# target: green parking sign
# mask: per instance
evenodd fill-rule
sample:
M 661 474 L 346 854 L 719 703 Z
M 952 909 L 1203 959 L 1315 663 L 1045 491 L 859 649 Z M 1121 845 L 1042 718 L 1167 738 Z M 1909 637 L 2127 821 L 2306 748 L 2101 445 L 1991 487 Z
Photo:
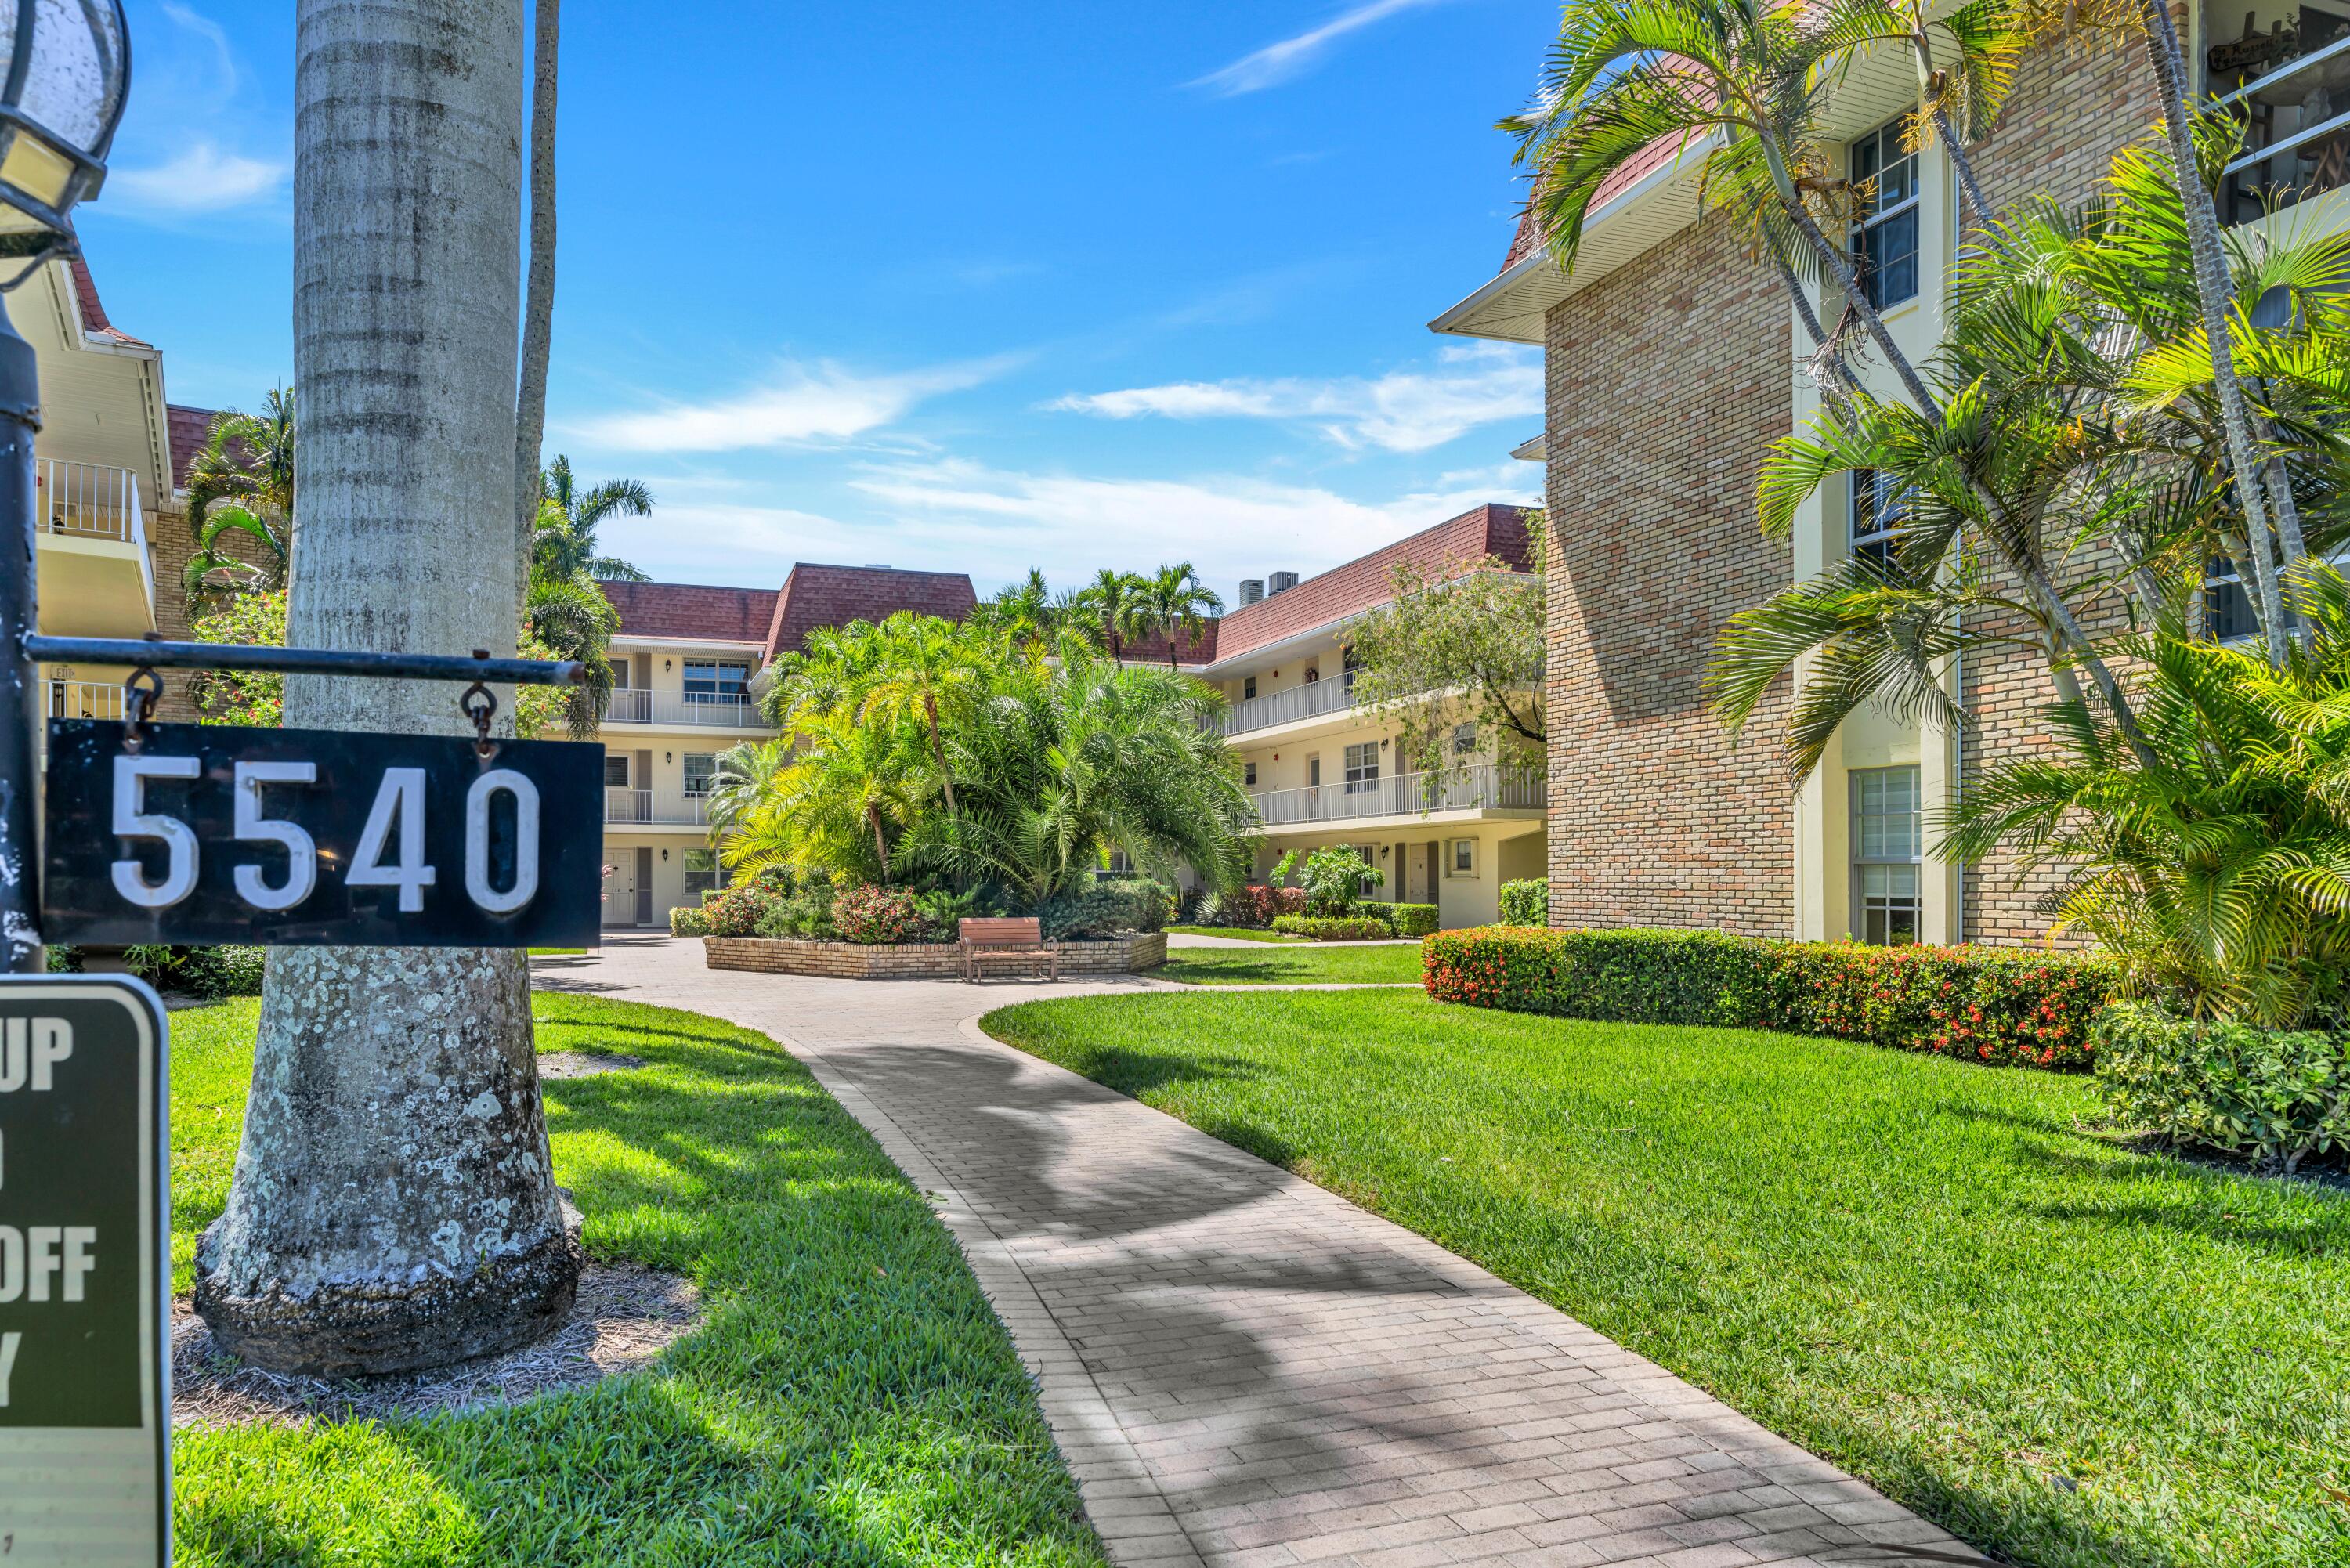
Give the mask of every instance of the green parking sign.
M 0 1566 L 155 1564 L 169 1563 L 170 1374 L 165 1015 L 152 990 L 127 976 L 0 976 Z

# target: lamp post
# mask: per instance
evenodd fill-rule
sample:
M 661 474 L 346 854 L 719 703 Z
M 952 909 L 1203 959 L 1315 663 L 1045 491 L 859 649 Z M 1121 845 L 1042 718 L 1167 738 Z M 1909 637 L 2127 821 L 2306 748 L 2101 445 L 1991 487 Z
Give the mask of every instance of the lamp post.
M 76 202 L 97 192 L 128 89 L 128 30 L 120 0 L 0 0 L 6 28 L 7 73 L 0 87 L 0 269 L 19 268 L 0 285 L 1 295 L 73 247 L 69 213 Z M 0 538 L 13 535 L 18 555 L 0 561 L 0 972 L 33 972 L 44 967 L 39 933 L 39 864 L 36 810 L 41 710 L 36 667 L 24 649 L 24 638 L 37 631 L 34 459 L 40 393 L 35 351 L 15 329 L 0 299 Z

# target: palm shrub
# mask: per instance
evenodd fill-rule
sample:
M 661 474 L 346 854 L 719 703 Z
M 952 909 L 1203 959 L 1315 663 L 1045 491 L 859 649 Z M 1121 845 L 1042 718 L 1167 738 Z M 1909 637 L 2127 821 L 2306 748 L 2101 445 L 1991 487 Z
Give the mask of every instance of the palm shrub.
M 1997 764 L 1981 775 L 1950 821 L 1942 852 L 1976 862 L 2004 843 L 2028 868 L 2049 867 L 2063 878 L 2050 903 L 2058 929 L 2085 935 L 2121 963 L 2131 992 L 2199 1019 L 2225 1018 L 2269 1028 L 2345 1025 L 2350 961 L 2350 583 L 2331 566 L 2306 563 L 2289 585 L 2308 635 L 2289 644 L 2281 667 L 2246 651 L 2165 630 L 2135 641 L 2142 743 L 2126 744 L 2111 722 L 2076 701 L 2047 709 L 2064 754 Z
M 1371 890 L 1384 884 L 1384 873 L 1365 860 L 1356 847 L 1341 845 L 1305 851 L 1294 849 L 1284 855 L 1274 870 L 1274 880 L 1286 880 L 1293 877 L 1305 894 L 1307 913 L 1326 918 L 1352 916 Z

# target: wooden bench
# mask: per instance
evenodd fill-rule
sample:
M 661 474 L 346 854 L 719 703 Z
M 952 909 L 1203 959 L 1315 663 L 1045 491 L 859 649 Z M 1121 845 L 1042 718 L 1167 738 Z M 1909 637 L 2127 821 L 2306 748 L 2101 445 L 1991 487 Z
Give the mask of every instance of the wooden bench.
M 983 977 L 982 956 L 992 952 L 1041 954 L 1046 959 L 1050 979 L 1058 980 L 1058 943 L 1042 940 L 1040 920 L 1034 918 L 962 918 L 959 923 L 960 944 L 966 982 L 977 983 Z

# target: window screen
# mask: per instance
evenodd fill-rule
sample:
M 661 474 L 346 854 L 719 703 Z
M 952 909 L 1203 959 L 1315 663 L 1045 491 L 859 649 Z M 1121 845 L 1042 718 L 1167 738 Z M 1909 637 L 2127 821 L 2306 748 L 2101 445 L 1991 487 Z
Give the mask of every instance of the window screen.
M 1920 939 L 1922 821 L 1919 768 L 1910 766 L 1853 771 L 1853 857 L 1855 864 L 1856 935 L 1875 945 L 1912 944 Z
M 1852 145 L 1851 175 L 1855 184 L 1866 188 L 1866 198 L 1852 234 L 1853 250 L 1868 303 L 1880 309 L 1911 299 L 1918 292 L 1918 161 L 1916 154 L 1903 151 L 1901 120 L 1894 120 Z

